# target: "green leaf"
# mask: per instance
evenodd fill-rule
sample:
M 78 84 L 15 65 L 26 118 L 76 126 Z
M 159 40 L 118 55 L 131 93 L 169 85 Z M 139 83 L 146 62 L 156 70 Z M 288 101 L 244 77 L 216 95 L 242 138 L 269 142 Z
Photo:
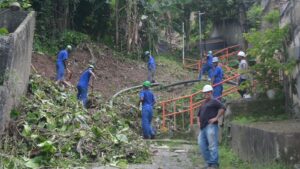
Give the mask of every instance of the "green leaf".
M 128 164 L 127 160 L 120 160 L 117 164 L 117 166 L 121 168 L 121 169 L 125 169 L 128 168 Z
M 3 35 L 8 35 L 9 33 L 7 29 L 8 28 L 3 27 L 1 28 L 0 29 L 0 36 Z
M 27 124 L 23 125 L 24 129 L 23 128 L 22 135 L 25 136 L 30 136 L 31 134 L 31 127 L 26 123 Z
M 56 150 L 55 146 L 54 146 L 52 141 L 46 140 L 48 141 L 45 141 L 37 145 L 38 147 L 42 148 L 42 151 L 48 153 L 52 153 L 52 154 L 56 152 Z
M 15 119 L 20 116 L 20 112 L 18 110 L 14 109 L 13 109 L 10 114 L 10 117 L 13 119 Z
M 33 134 L 29 137 L 31 137 L 31 139 L 35 139 L 39 137 L 37 134 Z
M 28 160 L 25 164 L 25 166 L 32 169 L 36 169 L 40 167 L 39 163 L 37 163 L 35 159 L 32 159 Z
M 116 137 L 120 142 L 128 143 L 128 139 L 126 135 L 122 134 L 117 134 Z
M 98 127 L 94 126 L 91 128 L 91 129 L 93 133 L 97 138 L 101 137 L 102 133 L 102 132 Z

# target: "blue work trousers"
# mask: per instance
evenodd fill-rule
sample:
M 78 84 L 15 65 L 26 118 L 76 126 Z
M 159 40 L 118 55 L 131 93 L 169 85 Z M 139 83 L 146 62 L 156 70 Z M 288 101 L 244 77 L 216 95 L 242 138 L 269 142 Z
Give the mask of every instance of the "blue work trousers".
M 223 89 L 223 85 L 221 83 L 220 85 L 213 87 L 213 96 L 214 98 L 218 98 L 218 100 L 221 100 L 221 97 L 219 96 L 222 96 Z
M 62 63 L 56 63 L 56 69 L 57 73 L 56 80 L 63 80 L 64 78 L 64 70 L 65 72 L 64 64 Z
M 81 101 L 83 104 L 85 108 L 88 100 L 88 88 L 80 86 L 77 86 L 78 93 L 77 94 L 77 99 Z
M 154 82 L 154 78 L 156 70 L 154 69 L 148 69 L 148 82 L 149 80 L 152 84 Z
M 200 72 L 199 73 L 198 80 L 201 80 L 202 79 L 202 75 L 207 72 L 208 72 L 208 77 L 211 78 L 212 76 L 212 72 L 213 74 L 212 69 L 212 65 L 204 64 Z
M 206 166 L 213 167 L 211 166 L 217 167 L 215 166 L 219 166 L 219 161 L 218 163 L 219 158 L 218 147 L 218 125 L 216 124 L 208 124 L 205 128 L 201 129 L 198 138 L 198 142 L 199 148 L 203 157 L 205 162 L 206 162 Z
M 146 105 L 148 106 L 143 106 L 142 109 L 142 123 L 143 135 L 145 139 L 150 139 L 155 134 L 153 129 L 151 125 L 153 114 L 153 107 L 149 105 L 150 106 Z

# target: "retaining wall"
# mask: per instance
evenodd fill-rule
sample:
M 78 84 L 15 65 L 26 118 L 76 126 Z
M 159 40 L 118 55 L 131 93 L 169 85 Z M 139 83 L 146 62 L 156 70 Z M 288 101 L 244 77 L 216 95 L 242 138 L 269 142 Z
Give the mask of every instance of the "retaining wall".
M 246 117 L 250 115 L 253 117 L 269 116 L 284 114 L 284 98 L 272 100 L 265 98 L 267 99 L 244 100 L 234 101 L 227 103 L 227 109 L 225 115 L 225 129 L 227 129 L 225 135 L 229 140 L 229 142 L 234 152 L 242 159 L 251 163 L 260 163 L 265 164 L 272 163 L 276 161 L 279 161 L 289 165 L 299 163 L 300 161 L 300 120 L 290 120 L 267 122 L 257 122 L 253 123 L 245 122 L 232 122 L 232 119 L 236 116 L 241 116 Z
M 242 44 L 243 40 L 242 30 L 240 25 L 239 22 L 235 21 L 223 21 L 225 22 L 218 23 L 214 25 L 213 32 L 211 36 L 211 38 L 221 38 L 226 42 L 228 46 L 239 44 Z
M 295 164 L 300 162 L 300 140 L 299 142 L 300 134 L 300 121 L 290 120 L 291 121 L 269 122 L 261 122 L 249 124 L 232 124 L 230 131 L 231 135 L 231 146 L 234 152 L 236 152 L 239 156 L 242 159 L 252 163 L 261 163 L 265 164 L 272 163 L 279 161 L 288 165 Z
M 13 108 L 13 107 L 17 106 L 22 96 L 26 91 L 29 78 L 30 72 L 32 49 L 35 21 L 35 12 L 17 11 L 5 10 L 0 12 L 0 27 L 6 27 L 10 33 L 6 36 L 0 36 L 0 80 L 0 134 L 4 130 L 8 123 L 9 119 L 10 112 Z

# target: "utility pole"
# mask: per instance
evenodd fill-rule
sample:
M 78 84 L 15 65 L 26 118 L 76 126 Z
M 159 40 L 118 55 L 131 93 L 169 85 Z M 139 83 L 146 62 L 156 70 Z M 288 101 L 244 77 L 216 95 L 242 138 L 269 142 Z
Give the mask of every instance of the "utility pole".
M 201 15 L 204 15 L 206 13 L 200 13 L 202 12 L 198 11 L 199 17 L 199 43 L 200 55 L 200 59 L 202 62 L 202 53 L 201 40 L 202 36 L 201 38 L 202 31 L 201 28 Z
M 184 23 L 183 21 L 182 26 L 183 40 L 182 52 L 182 56 L 183 66 L 185 65 L 185 34 Z

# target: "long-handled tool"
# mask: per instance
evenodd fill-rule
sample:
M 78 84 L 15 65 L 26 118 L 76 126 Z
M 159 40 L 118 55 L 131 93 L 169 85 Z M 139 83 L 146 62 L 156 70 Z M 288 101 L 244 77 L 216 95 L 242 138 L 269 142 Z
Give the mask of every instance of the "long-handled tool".
M 73 73 L 74 72 L 70 71 L 67 67 L 68 74 L 67 81 L 70 81 L 72 79 Z

